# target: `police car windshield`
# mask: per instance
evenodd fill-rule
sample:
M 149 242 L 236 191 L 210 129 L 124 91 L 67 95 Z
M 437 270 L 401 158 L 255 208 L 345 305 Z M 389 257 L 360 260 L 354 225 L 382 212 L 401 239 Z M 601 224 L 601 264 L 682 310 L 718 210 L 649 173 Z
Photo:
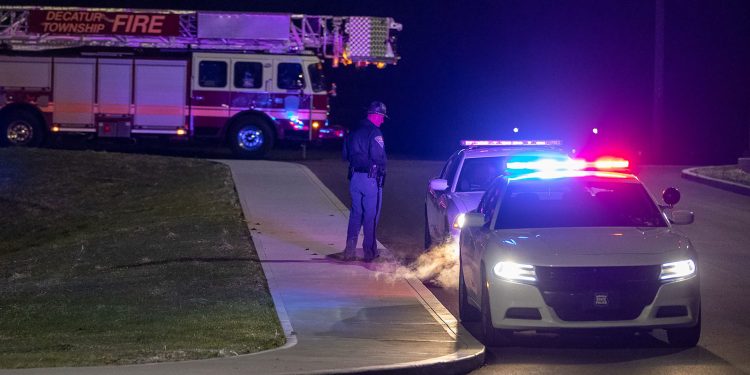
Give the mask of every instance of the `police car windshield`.
M 641 184 L 635 183 L 600 181 L 587 181 L 580 179 L 560 179 L 556 180 L 534 180 L 514 181 L 509 184 L 499 208 L 495 229 L 541 228 L 562 227 L 663 227 L 667 225 L 660 211 Z
M 463 165 L 461 169 L 456 188 L 457 193 L 458 192 L 486 191 L 490 184 L 495 178 L 503 173 L 504 157 L 485 157 L 483 158 L 468 158 L 464 160 Z

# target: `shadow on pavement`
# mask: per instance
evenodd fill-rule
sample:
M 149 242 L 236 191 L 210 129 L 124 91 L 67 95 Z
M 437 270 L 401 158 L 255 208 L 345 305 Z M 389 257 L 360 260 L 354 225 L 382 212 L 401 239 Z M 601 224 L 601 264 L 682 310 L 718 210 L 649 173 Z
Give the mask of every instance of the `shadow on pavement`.
M 725 360 L 706 349 L 699 346 L 694 348 L 674 348 L 667 344 L 664 332 L 656 331 L 652 333 L 545 333 L 517 332 L 506 346 L 498 347 L 487 347 L 486 364 L 501 365 L 520 365 L 527 364 L 535 366 L 554 365 L 603 365 L 659 358 L 658 365 L 687 365 L 693 360 L 717 369 L 727 370 L 729 373 L 740 372 Z M 476 337 L 481 337 L 481 329 L 477 323 L 462 324 Z

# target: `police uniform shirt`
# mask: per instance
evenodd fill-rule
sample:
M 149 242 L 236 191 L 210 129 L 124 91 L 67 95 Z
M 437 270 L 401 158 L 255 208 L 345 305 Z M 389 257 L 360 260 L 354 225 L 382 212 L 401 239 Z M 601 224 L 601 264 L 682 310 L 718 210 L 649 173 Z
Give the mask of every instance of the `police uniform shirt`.
M 353 171 L 358 172 L 367 172 L 373 164 L 378 166 L 380 169 L 385 170 L 387 159 L 385 154 L 383 137 L 380 129 L 367 119 L 363 119 L 353 131 L 349 135 L 344 143 L 343 152 L 344 159 L 348 160 Z

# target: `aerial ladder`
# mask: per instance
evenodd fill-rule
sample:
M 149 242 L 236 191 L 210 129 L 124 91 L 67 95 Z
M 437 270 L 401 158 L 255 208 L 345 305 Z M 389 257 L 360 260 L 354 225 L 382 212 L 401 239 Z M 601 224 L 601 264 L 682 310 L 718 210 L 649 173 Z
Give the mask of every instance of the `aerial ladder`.
M 206 11 L 160 10 L 140 10 L 104 8 L 42 7 L 0 6 L 0 49 L 34 51 L 81 47 L 122 47 L 139 48 L 241 51 L 280 54 L 298 54 L 308 51 L 331 61 L 335 67 L 340 64 L 376 65 L 380 67 L 397 62 L 399 58 L 395 50 L 396 32 L 401 31 L 402 25 L 387 17 L 327 16 L 312 15 Z

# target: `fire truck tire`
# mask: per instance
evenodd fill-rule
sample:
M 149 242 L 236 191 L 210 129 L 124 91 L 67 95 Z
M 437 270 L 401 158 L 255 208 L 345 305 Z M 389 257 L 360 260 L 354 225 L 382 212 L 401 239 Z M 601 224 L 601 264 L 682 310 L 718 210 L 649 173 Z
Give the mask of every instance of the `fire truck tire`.
M 274 136 L 270 126 L 262 119 L 255 116 L 242 116 L 234 120 L 229 130 L 228 137 L 229 145 L 235 155 L 240 158 L 259 158 L 266 154 L 273 146 L 274 140 Z
M 41 145 L 45 135 L 45 130 L 41 121 L 34 114 L 24 110 L 16 110 L 3 115 L 0 119 L 0 146 L 35 147 Z

